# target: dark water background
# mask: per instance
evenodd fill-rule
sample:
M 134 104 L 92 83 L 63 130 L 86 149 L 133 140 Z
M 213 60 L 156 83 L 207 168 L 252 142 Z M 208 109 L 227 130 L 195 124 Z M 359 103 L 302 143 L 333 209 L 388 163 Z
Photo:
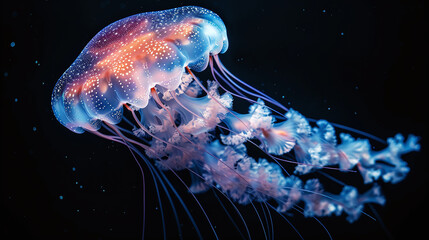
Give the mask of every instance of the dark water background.
M 347 223 L 344 216 L 320 219 L 335 239 L 358 239 L 415 238 L 425 231 L 427 219 L 428 167 L 426 150 L 428 110 L 427 45 L 424 1 L 208 1 L 140 1 L 1 1 L 1 99 L 2 139 L 1 162 L 2 194 L 2 239 L 19 239 L 26 237 L 33 239 L 138 239 L 141 235 L 142 210 L 141 199 L 141 174 L 126 147 L 85 134 L 75 134 L 58 124 L 51 110 L 50 95 L 56 81 L 74 60 L 90 39 L 102 28 L 115 21 L 133 14 L 188 5 L 199 5 L 218 13 L 227 26 L 230 48 L 221 58 L 226 67 L 239 77 L 285 104 L 312 118 L 322 118 L 366 131 L 382 138 L 390 137 L 399 132 L 406 134 L 413 133 L 422 136 L 422 152 L 407 155 L 411 171 L 405 180 L 396 185 L 382 184 L 387 200 L 385 207 L 374 206 L 381 220 L 374 221 L 364 215 L 354 224 Z M 237 239 L 238 235 L 211 193 L 198 196 L 222 239 Z M 146 237 L 151 238 L 162 237 L 161 219 L 152 182 L 147 173 L 147 190 Z M 295 212 L 289 219 L 305 239 L 328 239 L 328 235 L 316 221 L 304 218 Z M 194 216 L 204 237 L 213 239 L 208 223 L 186 190 L 172 175 L 168 174 Z M 276 238 L 299 239 L 290 225 L 273 212 Z M 248 206 L 239 206 L 256 240 L 264 236 L 252 208 Z M 177 230 L 171 209 L 164 197 L 168 239 L 177 239 Z M 196 238 L 195 233 L 183 210 L 177 205 L 185 239 Z M 358 175 L 337 174 L 348 181 L 360 182 Z M 365 207 L 365 212 L 375 217 L 371 209 Z M 185 181 L 189 182 L 188 176 L 183 174 Z M 384 146 L 375 144 L 378 149 Z

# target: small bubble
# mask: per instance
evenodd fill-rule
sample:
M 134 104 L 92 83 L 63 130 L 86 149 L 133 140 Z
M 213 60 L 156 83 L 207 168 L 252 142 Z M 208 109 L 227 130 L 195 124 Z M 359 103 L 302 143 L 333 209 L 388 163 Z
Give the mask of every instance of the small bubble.
M 34 126 L 33 128 L 32 128 L 34 132 L 38 129 Z
M 326 13 L 326 10 L 324 9 L 321 11 L 324 13 Z
M 15 97 L 14 102 L 18 102 L 18 98 L 16 98 Z
M 74 167 L 72 167 L 72 171 L 76 171 L 76 168 Z
M 344 36 L 344 32 L 341 32 L 340 35 L 343 36 Z
M 11 42 L 10 45 L 11 47 L 15 47 L 16 43 L 15 45 L 15 42 Z
M 63 196 L 61 194 L 59 197 L 60 200 L 63 200 Z

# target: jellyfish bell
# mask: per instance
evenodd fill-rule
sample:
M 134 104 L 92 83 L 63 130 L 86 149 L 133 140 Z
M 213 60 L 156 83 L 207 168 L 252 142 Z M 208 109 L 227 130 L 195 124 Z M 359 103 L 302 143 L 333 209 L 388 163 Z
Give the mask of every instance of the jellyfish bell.
M 204 8 L 191 6 L 156 12 L 142 13 L 125 18 L 111 24 L 99 32 L 87 45 L 75 61 L 66 71 L 57 82 L 52 95 L 52 108 L 57 119 L 70 130 L 81 133 L 86 129 L 93 131 L 100 129 L 100 120 L 115 124 L 121 120 L 122 112 L 122 105 L 126 103 L 138 108 L 145 108 L 150 97 L 150 89 L 157 86 L 174 91 L 179 87 L 186 66 L 196 71 L 202 71 L 207 67 L 210 55 L 214 55 L 226 52 L 228 45 L 226 28 L 219 16 Z
M 226 51 L 228 47 L 226 28 L 219 16 L 204 8 L 191 6 L 162 11 L 137 14 L 118 21 L 101 30 L 88 44 L 75 61 L 59 79 L 52 92 L 52 109 L 59 122 L 70 130 L 79 133 L 87 131 L 104 138 L 126 145 L 135 158 L 139 156 L 151 173 L 155 183 L 160 182 L 168 196 L 168 191 L 163 183 L 169 181 L 161 171 L 172 171 L 190 192 L 204 213 L 204 209 L 194 194 L 214 189 L 229 200 L 231 204 L 252 204 L 257 201 L 281 215 L 293 209 L 300 202 L 304 203 L 303 215 L 307 217 L 323 217 L 345 213 L 350 223 L 358 219 L 365 204 L 372 203 L 384 204 L 385 200 L 377 181 L 396 183 L 404 179 L 410 169 L 400 156 L 409 152 L 419 150 L 418 137 L 411 135 L 406 139 L 400 134 L 388 139 L 386 149 L 374 151 L 368 139 L 354 138 L 349 132 L 377 140 L 372 135 L 324 120 L 311 122 L 296 110 L 286 108 L 279 102 L 230 73 L 219 59 L 218 54 Z M 356 187 L 343 184 L 343 189 L 338 195 L 325 191 L 319 179 L 301 180 L 300 176 L 319 171 L 325 169 L 361 174 L 364 183 L 373 185 L 367 192 L 360 193 Z M 232 108 L 234 98 L 245 99 L 249 104 L 248 113 L 236 112 Z M 202 83 L 193 71 L 199 72 L 209 68 L 213 79 Z M 192 182 L 189 187 L 175 172 L 180 170 L 188 170 L 192 177 Z M 254 159 L 247 151 L 248 145 L 255 147 L 267 158 Z M 283 164 L 293 164 L 295 171 L 289 174 Z M 205 216 L 217 238 L 216 232 L 207 215 Z M 131 120 L 124 116 L 124 111 L 130 111 Z M 129 129 L 118 126 L 122 119 Z M 182 204 L 189 218 L 193 219 L 186 206 Z M 250 233 L 245 221 L 241 218 L 249 237 Z M 340 131 L 338 140 L 336 130 L 348 130 L 348 134 Z M 239 210 L 235 207 L 237 215 L 242 216 Z M 199 227 L 192 221 L 197 232 Z

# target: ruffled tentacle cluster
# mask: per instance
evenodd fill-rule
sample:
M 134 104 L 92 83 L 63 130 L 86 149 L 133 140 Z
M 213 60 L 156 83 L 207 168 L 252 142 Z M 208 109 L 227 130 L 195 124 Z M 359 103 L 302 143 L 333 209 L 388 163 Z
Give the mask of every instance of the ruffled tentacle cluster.
M 406 162 L 401 159 L 402 154 L 419 150 L 418 137 L 411 135 L 406 139 L 400 134 L 388 139 L 388 147 L 380 151 L 373 151 L 369 141 L 365 139 L 356 139 L 345 133 L 340 133 L 338 140 L 334 127 L 325 120 L 318 120 L 313 128 L 304 116 L 291 108 L 285 115 L 286 121 L 277 121 L 263 101 L 259 100 L 250 106 L 247 115 L 231 111 L 233 97 L 227 93 L 220 95 L 217 90 L 218 86 L 215 82 L 208 81 L 208 93 L 201 98 L 201 88 L 185 74 L 181 85 L 175 92 L 159 89 L 158 94 L 162 95 L 163 109 L 152 98 L 146 108 L 140 109 L 141 122 L 153 136 L 149 142 L 151 151 L 147 150 L 146 154 L 157 161 L 157 166 L 165 170 L 174 170 L 191 169 L 200 176 L 193 178 L 190 190 L 196 193 L 205 191 L 214 185 L 240 204 L 247 204 L 253 201 L 275 200 L 278 204 L 277 211 L 285 212 L 293 208 L 299 202 L 305 202 L 304 215 L 309 216 L 321 216 L 338 215 L 345 212 L 351 222 L 359 218 L 365 203 L 373 203 L 384 204 L 385 200 L 377 183 L 365 193 L 359 193 L 356 187 L 345 185 L 339 194 L 332 194 L 325 191 L 318 179 L 311 179 L 304 182 L 298 176 L 316 171 L 327 166 L 336 167 L 344 171 L 355 169 L 362 175 L 364 183 L 368 184 L 380 179 L 385 182 L 397 183 L 405 177 L 409 170 Z M 277 162 L 260 159 L 256 160 L 248 155 L 245 143 L 251 141 L 261 143 L 258 147 L 274 159 L 287 153 L 294 154 L 296 162 L 294 175 L 284 176 L 285 172 Z M 136 135 L 145 133 L 135 131 Z

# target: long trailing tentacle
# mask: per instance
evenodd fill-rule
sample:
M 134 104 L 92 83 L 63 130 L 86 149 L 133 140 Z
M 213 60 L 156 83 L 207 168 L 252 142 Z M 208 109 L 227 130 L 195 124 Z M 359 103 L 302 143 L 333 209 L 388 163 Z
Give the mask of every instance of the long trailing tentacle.
M 177 225 L 180 239 L 182 239 L 181 227 L 179 222 L 177 213 L 170 195 L 165 185 L 164 184 L 163 179 L 164 179 L 179 201 L 187 214 L 197 232 L 200 239 L 202 239 L 202 236 L 195 221 L 181 198 L 174 188 L 165 176 L 160 171 L 161 177 L 158 173 L 156 168 L 150 163 L 148 161 L 141 152 L 140 152 L 130 143 L 138 143 L 122 135 L 122 137 L 118 136 L 118 137 L 106 135 L 96 131 L 91 133 L 104 138 L 110 140 L 121 143 L 127 146 L 131 150 L 133 150 L 132 154 L 137 162 L 138 162 L 134 155 L 135 152 L 140 158 L 144 160 L 152 174 L 152 177 L 156 176 L 161 184 L 168 198 L 173 210 Z M 165 223 L 163 213 L 161 213 L 162 220 L 164 232 L 164 238 L 166 237 L 165 228 Z M 111 132 L 116 135 L 121 133 L 108 128 L 107 130 Z M 149 149 L 142 147 L 145 145 L 137 144 L 145 150 Z M 160 201 L 160 206 L 161 212 L 163 212 L 162 208 L 162 204 Z M 158 189 L 157 184 L 155 189 Z M 111 125 L 114 129 L 116 127 Z M 155 178 L 154 180 L 156 185 Z
M 247 97 L 243 94 L 241 92 L 237 92 L 237 90 L 235 90 L 237 93 L 230 91 L 223 86 L 217 78 L 216 76 L 218 76 L 224 82 L 234 90 L 235 89 L 219 72 L 214 68 L 212 60 L 210 58 L 210 68 L 214 79 L 223 90 L 236 97 L 240 98 L 249 102 L 253 104 L 260 104 L 258 101 L 251 99 Z M 286 118 L 282 115 L 285 115 L 281 113 L 275 109 L 269 106 L 265 106 L 277 114 L 279 114 L 275 116 L 283 119 Z
M 212 188 L 216 190 L 220 193 L 228 200 L 235 210 L 239 216 L 244 225 L 246 229 L 247 234 L 250 240 L 251 238 L 250 232 L 246 222 L 243 216 L 239 210 L 235 205 L 233 201 L 224 193 L 219 189 L 214 186 L 210 183 L 207 184 L 209 184 L 213 187 Z M 202 180 L 206 180 L 202 176 L 191 169 L 187 169 L 196 176 L 202 179 Z
M 315 220 L 321 227 L 322 225 L 322 227 L 327 234 L 330 240 L 333 240 L 332 236 L 325 225 L 316 217 L 314 216 L 310 217 Z M 303 208 L 299 206 L 295 206 L 294 209 L 295 210 L 302 214 L 303 216 L 304 214 L 304 210 Z
M 138 166 L 139 167 L 142 178 L 142 184 L 143 204 L 143 213 L 144 211 L 143 218 L 142 238 L 144 240 L 146 221 L 146 213 L 145 215 L 146 209 L 146 192 L 145 179 L 145 175 L 143 169 L 141 165 L 138 161 L 126 140 L 126 138 L 115 126 L 111 124 L 106 122 L 106 124 L 122 138 L 124 145 L 126 145 L 132 154 L 134 159 Z
M 242 238 L 243 239 L 245 239 L 244 235 L 241 231 L 236 223 L 229 212 L 224 205 L 217 195 L 216 191 L 214 190 L 212 190 L 212 192 L 214 196 L 218 202 L 221 206 L 224 211 L 229 219 L 237 230 Z M 250 240 L 250 233 L 249 235 L 248 234 Z
M 170 168 L 170 170 L 179 180 L 187 189 L 194 199 L 199 206 L 206 218 L 214 234 L 216 239 L 219 239 L 215 229 L 213 225 L 210 220 L 210 219 L 207 214 L 200 202 L 192 192 L 186 184 L 174 170 Z
M 241 90 L 251 95 L 265 100 L 286 111 L 288 111 L 288 108 L 284 107 L 283 105 L 266 94 L 248 84 L 236 77 L 226 69 L 220 61 L 218 55 L 215 55 L 214 58 L 219 68 L 226 78 L 231 83 Z M 228 77 L 230 76 L 234 78 L 234 79 L 245 86 L 249 88 L 256 93 L 251 93 L 253 92 L 248 91 L 241 87 Z
M 142 177 L 142 184 L 143 192 L 142 190 L 143 198 L 143 215 L 142 234 L 142 239 L 144 239 L 145 231 L 145 204 L 146 206 L 145 201 L 145 184 L 144 173 L 143 169 L 141 165 L 135 157 L 133 153 L 133 155 L 134 159 L 138 166 Z M 125 139 L 121 137 L 122 139 L 122 141 L 117 139 L 112 136 L 109 136 L 101 133 L 97 131 L 89 131 L 92 133 L 103 138 L 123 144 L 129 148 L 130 148 Z M 108 127 L 112 127 L 113 126 L 107 123 L 110 126 Z
M 304 239 L 301 234 L 295 226 L 288 220 L 285 215 L 281 213 L 276 210 L 276 208 L 269 203 L 267 203 L 267 205 L 281 216 L 292 228 L 297 234 L 300 238 L 300 239 L 304 240 Z

